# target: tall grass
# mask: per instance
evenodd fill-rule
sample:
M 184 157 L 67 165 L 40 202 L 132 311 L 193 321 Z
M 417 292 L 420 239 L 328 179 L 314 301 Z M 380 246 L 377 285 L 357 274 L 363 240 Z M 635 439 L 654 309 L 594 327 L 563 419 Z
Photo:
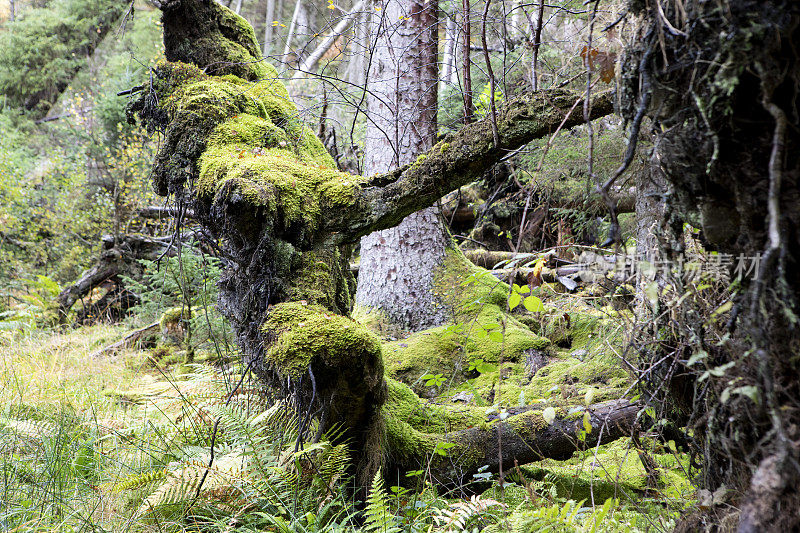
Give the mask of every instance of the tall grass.
M 667 499 L 649 498 L 649 503 L 627 501 L 587 506 L 573 499 L 577 480 L 595 489 L 609 482 L 580 473 L 587 463 L 626 464 L 627 453 L 619 443 L 597 455 L 587 452 L 570 463 L 546 464 L 542 476 L 516 470 L 501 491 L 496 483 L 490 491 L 467 500 L 451 499 L 428 486 L 421 493 L 377 483 L 367 490 L 366 502 L 356 502 L 349 472 L 346 448 L 321 441 L 297 449 L 297 425 L 292 407 L 267 402 L 256 383 L 241 382 L 240 368 L 196 365 L 166 369 L 154 367 L 147 352 L 129 351 L 113 357 L 93 358 L 91 354 L 124 334 L 118 327 L 97 326 L 64 332 L 39 332 L 0 337 L 0 531 L 73 532 L 164 532 L 168 531 L 225 532 L 275 531 L 286 532 L 346 531 L 460 532 L 463 528 L 494 531 L 607 531 L 668 530 L 677 510 Z

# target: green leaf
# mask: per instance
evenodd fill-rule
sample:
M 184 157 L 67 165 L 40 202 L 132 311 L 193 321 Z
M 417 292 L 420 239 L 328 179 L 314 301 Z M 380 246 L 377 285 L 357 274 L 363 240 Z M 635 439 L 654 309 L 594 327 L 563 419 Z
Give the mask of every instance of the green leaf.
M 592 430 L 591 417 L 588 411 L 585 411 L 583 417 L 583 427 L 587 434 L 591 433 Z
M 512 292 L 511 296 L 510 296 L 508 301 L 509 309 L 513 310 L 514 309 L 521 303 L 522 299 L 522 298 L 518 292 Z
M 597 390 L 593 387 L 591 387 L 586 391 L 584 401 L 585 405 L 590 405 L 592 402 L 594 398 L 595 394 Z
M 493 364 L 485 362 L 481 360 L 481 362 L 475 366 L 475 370 L 481 374 L 489 373 L 497 371 L 497 366 Z
M 542 412 L 542 416 L 545 421 L 549 424 L 552 424 L 555 419 L 556 415 L 555 409 L 552 407 L 546 407 Z
M 687 362 L 687 366 L 691 366 L 700 360 L 704 359 L 709 355 L 706 351 L 701 349 L 694 353 Z
M 702 381 L 706 379 L 710 376 L 721 377 L 725 375 L 726 371 L 735 365 L 734 361 L 729 362 L 729 363 L 716 367 L 705 372 L 698 378 L 698 381 Z
M 523 303 L 526 309 L 530 312 L 535 313 L 544 311 L 544 307 L 542 302 L 540 298 L 531 295 L 525 298 Z
M 720 399 L 722 403 L 727 403 L 731 395 L 736 394 L 745 396 L 751 399 L 755 404 L 759 404 L 759 392 L 757 387 L 753 386 L 741 386 L 735 388 L 727 387 L 723 392 Z
M 455 446 L 455 443 L 445 442 L 438 442 L 433 452 L 441 456 L 447 456 L 447 451 Z
M 719 315 L 728 311 L 732 308 L 733 304 L 733 302 L 731 301 L 727 301 L 720 306 L 714 311 L 712 312 L 711 316 L 714 317 Z

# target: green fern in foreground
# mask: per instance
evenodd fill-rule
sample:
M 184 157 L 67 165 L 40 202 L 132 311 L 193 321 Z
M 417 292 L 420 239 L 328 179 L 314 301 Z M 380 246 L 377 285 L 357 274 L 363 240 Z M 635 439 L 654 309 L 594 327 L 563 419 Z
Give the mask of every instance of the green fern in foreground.
M 365 531 L 376 533 L 397 533 L 402 531 L 397 525 L 397 519 L 393 514 L 390 508 L 389 498 L 385 490 L 381 471 L 380 468 L 374 477 L 367 501 L 367 506 L 365 512 Z

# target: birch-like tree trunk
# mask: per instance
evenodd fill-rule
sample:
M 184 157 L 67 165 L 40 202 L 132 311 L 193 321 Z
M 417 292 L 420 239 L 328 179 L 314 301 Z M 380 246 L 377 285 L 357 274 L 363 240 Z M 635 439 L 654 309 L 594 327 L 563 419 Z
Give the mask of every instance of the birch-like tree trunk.
M 291 50 L 291 44 L 296 30 L 298 18 L 303 5 L 302 1 L 297 0 L 286 38 L 285 45 L 283 55 L 285 61 L 286 61 Z
M 457 29 L 455 21 L 453 17 L 448 15 L 447 18 L 445 33 L 445 41 L 443 58 L 442 63 L 442 73 L 440 87 L 440 92 L 446 88 L 448 84 L 452 83 L 452 79 L 455 68 L 455 54 L 457 42 Z
M 272 40 L 273 24 L 275 12 L 275 0 L 267 0 L 263 46 L 263 56 L 267 56 L 271 50 L 272 44 Z
M 343 15 L 331 32 L 322 42 L 300 65 L 297 72 L 295 73 L 294 78 L 301 78 L 305 74 L 313 71 L 326 52 L 335 44 L 337 40 L 351 25 L 358 16 L 365 5 L 365 0 L 359 0 L 352 8 L 349 12 Z
M 347 80 L 355 87 L 362 87 L 366 81 L 366 59 L 369 53 L 370 45 L 369 22 L 372 13 L 366 12 L 359 15 L 355 22 L 355 36 L 352 41 L 349 61 L 347 71 Z
M 364 163 L 364 172 L 368 175 L 388 171 L 411 162 L 433 145 L 436 135 L 437 81 L 437 1 L 431 0 L 420 3 L 407 0 L 377 1 L 375 6 L 379 13 L 373 24 L 374 51 L 368 76 L 368 122 Z M 445 312 L 438 303 L 431 285 L 435 269 L 440 265 L 450 239 L 434 207 L 407 216 L 397 227 L 373 233 L 361 239 L 361 263 L 356 300 L 359 304 L 382 311 L 391 320 L 407 328 L 419 329 L 443 323 Z

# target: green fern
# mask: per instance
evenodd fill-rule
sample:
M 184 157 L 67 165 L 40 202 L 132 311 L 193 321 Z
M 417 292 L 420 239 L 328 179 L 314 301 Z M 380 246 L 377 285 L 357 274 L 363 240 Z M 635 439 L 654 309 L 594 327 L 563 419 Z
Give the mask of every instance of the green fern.
M 145 472 L 141 474 L 135 474 L 121 481 L 112 484 L 110 488 L 111 492 L 119 492 L 138 489 L 147 485 L 164 479 L 167 475 L 167 468 L 162 469 L 156 469 Z
M 402 530 L 396 525 L 397 519 L 391 511 L 389 503 L 389 498 L 385 490 L 382 476 L 380 468 L 373 479 L 372 486 L 367 499 L 367 506 L 365 512 L 365 530 L 369 532 L 382 533 L 396 533 Z
M 482 520 L 482 525 L 486 525 L 490 522 L 496 522 L 498 518 L 492 511 L 492 508 L 503 508 L 507 506 L 499 501 L 487 498 L 482 498 L 478 495 L 473 495 L 470 500 L 464 501 L 459 501 L 452 504 L 448 508 L 434 510 L 433 518 L 439 527 L 437 530 L 443 532 L 457 532 L 466 531 L 471 524 L 478 519 Z

